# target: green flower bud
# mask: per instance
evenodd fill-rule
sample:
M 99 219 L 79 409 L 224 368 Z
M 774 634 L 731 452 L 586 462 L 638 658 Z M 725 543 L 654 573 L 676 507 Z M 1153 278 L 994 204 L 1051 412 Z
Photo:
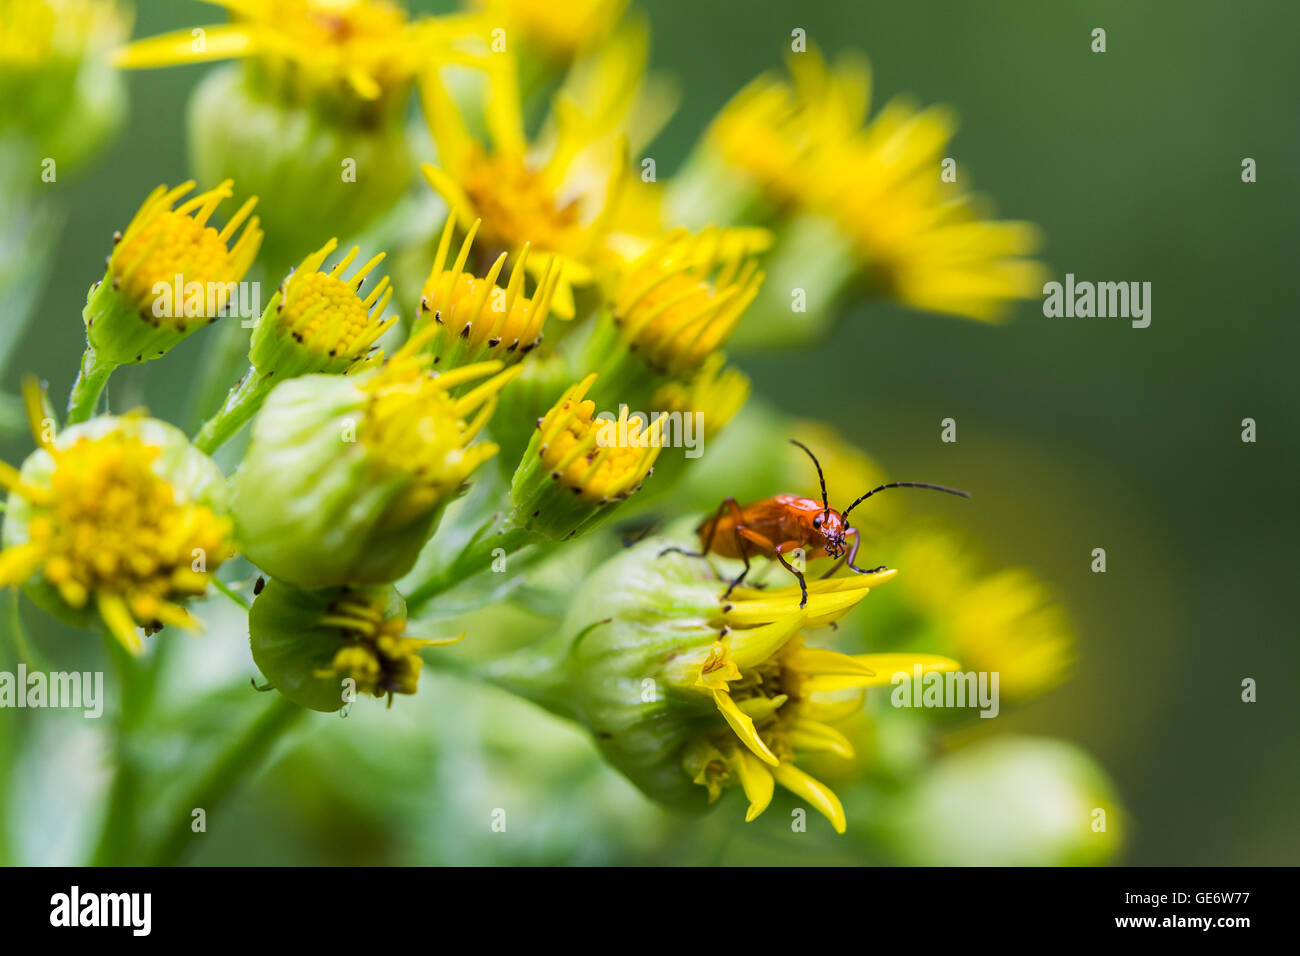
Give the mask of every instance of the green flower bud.
M 171 425 L 142 417 L 100 417 L 52 436 L 46 433 L 39 401 L 29 393 L 29 409 L 39 447 L 17 471 L 0 461 L 0 486 L 9 491 L 0 556 L 0 586 L 23 586 L 34 602 L 55 616 L 82 628 L 98 623 L 134 654 L 144 651 L 138 628 L 150 633 L 168 624 L 193 629 L 200 625 L 184 607 L 190 598 L 203 594 L 216 568 L 233 553 L 231 521 L 225 515 L 226 486 L 222 474 Z
M 470 444 L 486 424 L 495 406 L 495 394 L 512 375 L 510 369 L 480 384 L 464 397 L 451 398 L 448 390 L 499 371 L 499 363 L 485 363 L 437 376 L 426 371 L 427 359 L 416 355 L 407 344 L 378 370 L 353 376 L 312 375 L 283 383 L 272 392 L 254 423 L 251 443 L 233 482 L 233 510 L 246 556 L 270 575 L 304 588 L 389 583 L 408 573 L 435 527 L 445 505 L 459 494 L 469 473 L 496 452 L 495 444 Z
M 274 270 L 294 262 L 302 249 L 321 245 L 330 235 L 353 236 L 398 201 L 414 173 L 402 123 L 405 96 L 377 102 L 368 108 L 378 111 L 373 119 L 354 124 L 313 104 L 284 103 L 264 87 L 256 70 L 229 66 L 211 72 L 196 89 L 189 108 L 189 140 L 193 164 L 201 177 L 232 178 L 264 199 L 261 210 L 268 232 L 267 258 Z
M 255 664 L 278 691 L 302 707 L 323 712 L 336 711 L 362 693 L 392 699 L 393 694 L 416 694 L 422 664 L 419 653 L 423 648 L 455 641 L 436 641 L 407 636 L 406 606 L 400 594 L 390 586 L 359 588 L 333 588 L 305 591 L 271 579 L 256 598 L 249 615 L 250 644 Z

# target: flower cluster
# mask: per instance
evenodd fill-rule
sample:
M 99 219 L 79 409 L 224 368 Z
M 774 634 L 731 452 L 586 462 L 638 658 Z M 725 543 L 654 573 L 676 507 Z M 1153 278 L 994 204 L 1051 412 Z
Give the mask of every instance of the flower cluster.
M 722 352 L 785 322 L 790 309 L 763 300 L 768 264 L 820 258 L 794 220 L 811 215 L 834 225 L 828 261 L 848 250 L 873 290 L 925 308 L 989 319 L 1031 285 L 1030 227 L 978 220 L 971 199 L 934 175 L 953 125 L 948 113 L 893 104 L 866 123 L 870 73 L 860 59 L 829 68 L 815 51 L 791 57 L 792 80 L 763 76 L 724 107 L 681 174 L 662 185 L 634 157 L 672 109 L 670 88 L 647 70 L 648 31 L 618 0 L 589 0 L 581 13 L 542 3 L 490 0 L 461 15 L 413 18 L 385 0 L 278 0 L 228 4 L 229 24 L 137 41 L 116 52 L 120 68 L 237 58 L 204 79 L 191 104 L 190 145 L 205 189 L 158 186 L 120 232 L 84 306 L 85 350 L 63 428 L 37 385 L 26 396 L 37 448 L 19 469 L 0 464 L 0 484 L 7 493 L 0 584 L 22 588 L 41 608 L 144 654 L 143 634 L 198 626 L 210 585 L 247 612 L 252 661 L 275 692 L 299 708 L 336 712 L 357 698 L 417 694 L 423 665 L 449 661 L 588 727 L 602 754 L 656 802 L 692 810 L 739 789 L 753 821 L 774 801 L 778 786 L 846 831 L 845 806 L 817 767 L 828 756 L 851 766 L 859 747 L 842 722 L 862 717 L 867 692 L 897 675 L 1017 662 L 1026 695 L 1056 680 L 1069 633 L 1030 579 L 960 573 L 941 541 L 902 533 L 888 506 L 856 517 L 858 539 L 893 545 L 894 571 L 836 565 L 804 581 L 802 560 L 730 517 L 738 561 L 683 532 L 687 518 L 735 495 L 807 494 L 818 507 L 804 459 L 786 460 L 788 431 L 820 446 L 834 486 L 864 490 L 878 483 L 867 459 L 827 431 L 755 409 L 749 380 Z M 192 437 L 141 412 L 102 411 L 113 369 L 159 359 L 200 329 L 207 338 L 193 400 L 206 419 Z M 467 662 L 422 634 L 422 622 L 544 591 L 549 636 L 514 654 Z M 0 31 L 0 51 L 25 49 L 13 33 L 30 32 L 42 57 L 84 58 L 88 38 L 48 34 L 34 1 Z M 904 596 L 882 602 L 935 623 L 881 651 L 871 612 L 877 588 Z M 416 96 L 438 159 L 418 166 L 407 111 Z M 231 315 L 243 285 L 269 281 L 276 290 L 252 315 Z M 668 449 L 697 418 L 708 462 Z M 525 107 L 544 89 L 554 93 L 543 117 Z M 530 569 L 550 567 L 561 581 L 538 584 Z

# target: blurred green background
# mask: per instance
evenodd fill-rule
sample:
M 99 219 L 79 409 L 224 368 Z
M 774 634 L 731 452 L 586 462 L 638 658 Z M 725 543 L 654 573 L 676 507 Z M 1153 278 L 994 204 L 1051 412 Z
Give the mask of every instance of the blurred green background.
M 654 65 L 680 78 L 684 103 L 653 149 L 662 176 L 677 166 L 716 110 L 757 72 L 779 65 L 794 26 L 828 51 L 862 48 L 874 65 L 876 108 L 897 92 L 953 106 L 963 123 L 952 149 L 962 179 L 995 200 L 999 216 L 1039 222 L 1048 241 L 1042 257 L 1055 278 L 1152 282 L 1152 324 L 1141 331 L 1118 319 L 1046 319 L 1034 301 L 1001 329 L 879 305 L 854 307 L 822 345 L 792 353 L 735 356 L 762 395 L 796 414 L 830 420 L 899 478 L 935 480 L 971 489 L 972 506 L 944 511 L 981 543 L 994 565 L 1028 565 L 1057 587 L 1079 627 L 1078 665 L 1067 684 L 998 721 L 998 729 L 1062 737 L 1080 744 L 1110 773 L 1133 820 L 1124 862 L 1139 864 L 1293 864 L 1300 859 L 1297 658 L 1292 602 L 1300 521 L 1294 493 L 1300 438 L 1294 364 L 1300 345 L 1295 264 L 1300 206 L 1300 61 L 1294 52 L 1300 9 L 1290 2 L 1000 2 L 710 3 L 658 0 L 645 6 L 654 30 Z M 531 707 L 430 674 L 416 706 L 360 708 L 296 748 L 231 807 L 239 825 L 201 851 L 198 862 L 777 861 L 785 850 L 772 828 L 739 847 L 659 812 L 594 757 L 582 734 L 538 717 Z M 129 125 L 113 147 L 77 180 L 57 183 L 71 212 L 54 272 L 2 388 L 14 393 L 22 372 L 36 372 L 59 397 L 70 387 L 84 340 L 80 309 L 111 242 L 149 189 L 187 177 L 183 106 L 203 66 L 131 74 Z M 94 747 L 65 738 L 26 773 L 33 853 L 57 858 L 79 790 L 67 785 Z M 204 336 L 194 335 L 164 361 L 124 371 L 114 381 L 116 407 L 140 401 L 161 415 L 179 407 L 204 352 Z M 523 800 L 550 828 L 519 827 L 506 843 L 464 821 L 519 795 L 522 780 L 549 780 L 551 798 Z M 210 5 L 138 2 L 135 37 L 221 19 Z M 803 861 L 850 859 L 830 840 Z M 940 419 L 957 419 L 958 443 L 940 443 Z M 1106 548 L 1108 573 L 1090 573 L 1091 550 Z M 1107 29 L 1107 53 L 1090 52 L 1090 30 Z M 1241 183 L 1242 158 L 1258 161 L 1258 183 Z M 17 463 L 31 445 L 7 441 L 2 458 Z M 1258 703 L 1240 702 L 1244 677 L 1258 681 Z M 1241 442 L 1242 418 L 1258 421 L 1258 443 Z M 435 700 L 443 723 L 431 729 L 427 697 Z M 230 663 L 209 647 L 213 674 Z

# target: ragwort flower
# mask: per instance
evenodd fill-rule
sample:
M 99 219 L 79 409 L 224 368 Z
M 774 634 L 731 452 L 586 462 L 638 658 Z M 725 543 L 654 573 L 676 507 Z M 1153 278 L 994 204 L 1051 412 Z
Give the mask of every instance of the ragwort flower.
M 527 242 L 515 257 L 508 282 L 503 288 L 497 283 L 508 255 L 502 251 L 482 279 L 465 268 L 481 220 L 476 220 L 470 228 L 453 263 L 447 263 L 455 220 L 454 214 L 448 217 L 438 247 L 434 265 L 423 287 L 419 314 L 413 327 L 414 333 L 432 325 L 436 330 L 425 347 L 433 356 L 433 363 L 443 370 L 494 358 L 513 365 L 539 345 L 562 267 L 552 258 L 535 285 L 531 298 L 523 293 L 530 246 Z
M 397 317 L 383 318 L 393 291 L 385 275 L 363 296 L 361 288 L 369 272 L 385 258 L 380 252 L 347 276 L 346 271 L 360 252 L 355 246 L 328 270 L 323 269 L 324 260 L 335 250 L 338 240 L 332 239 L 308 257 L 284 281 L 265 308 L 253 332 L 249 356 L 252 367 L 231 391 L 222 409 L 206 423 L 195 438 L 196 446 L 209 454 L 231 437 L 254 415 L 276 383 L 313 373 L 334 374 L 350 371 L 372 360 L 374 343 L 399 321 Z
M 39 446 L 18 471 L 0 462 L 0 483 L 9 493 L 0 563 L 0 586 L 23 586 L 35 602 L 54 615 L 82 627 L 97 621 L 132 654 L 144 652 L 138 628 L 151 632 L 168 625 L 194 629 L 200 625 L 183 605 L 204 593 L 215 569 L 233 553 L 231 520 L 225 514 L 225 481 L 214 465 L 169 424 L 142 417 L 99 417 L 48 439 L 39 400 L 28 387 L 28 407 Z
M 250 216 L 257 198 L 249 198 L 219 231 L 207 222 L 220 203 L 234 194 L 231 181 L 175 205 L 195 184 L 191 181 L 169 190 L 161 185 L 151 193 L 124 231 L 117 236 L 103 279 L 91 287 L 83 313 L 88 343 L 69 405 L 69 422 L 75 424 L 90 418 L 109 375 L 120 365 L 140 363 L 164 354 L 189 334 L 225 315 L 236 295 L 238 286 L 255 258 L 263 236 L 256 216 Z

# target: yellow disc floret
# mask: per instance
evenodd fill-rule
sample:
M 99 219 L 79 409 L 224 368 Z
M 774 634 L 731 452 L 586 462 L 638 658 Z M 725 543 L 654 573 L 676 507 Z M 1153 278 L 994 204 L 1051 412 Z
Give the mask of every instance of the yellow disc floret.
M 595 419 L 595 402 L 583 398 L 596 379 L 594 372 L 576 385 L 570 387 L 538 425 L 541 433 L 540 454 L 544 467 L 549 469 L 552 479 L 560 482 L 587 501 L 594 503 L 626 498 L 634 492 L 649 474 L 662 448 L 662 416 L 649 424 L 635 417 L 623 422 Z
M 276 317 L 279 327 L 299 343 L 317 352 L 352 359 L 360 358 L 380 336 L 397 322 L 396 316 L 384 322 L 382 315 L 393 293 L 387 276 L 383 277 L 363 299 L 360 289 L 368 273 L 385 258 L 379 253 L 346 278 L 342 275 L 360 252 L 355 246 L 328 272 L 319 271 L 323 262 L 337 245 L 337 239 L 332 239 L 306 259 L 284 283 Z
M 258 252 L 262 236 L 256 217 L 248 219 L 257 199 L 248 199 L 220 232 L 207 222 L 221 201 L 234 195 L 229 179 L 214 189 L 193 197 L 174 209 L 172 204 L 194 188 L 192 180 L 170 190 L 161 185 L 151 193 L 118 240 L 108 266 L 113 285 L 139 313 L 157 325 L 166 320 L 182 331 L 191 324 L 186 318 L 214 319 L 224 311 L 233 293 L 233 284 L 241 281 Z M 165 309 L 155 308 L 159 283 L 170 290 Z M 243 221 L 249 221 L 237 241 L 229 242 Z
M 176 602 L 203 593 L 215 567 L 232 554 L 230 520 L 193 500 L 159 474 L 160 448 L 120 428 L 95 437 L 85 434 L 63 447 L 45 446 L 53 464 L 46 484 L 29 481 L 7 466 L 0 466 L 0 484 L 26 501 L 25 540 L 0 553 L 0 585 L 17 586 L 38 573 L 72 609 L 94 606 L 115 637 L 134 653 L 143 649 L 136 627 L 154 630 L 166 625 L 197 627 L 197 621 Z
M 530 245 L 526 242 L 515 259 L 508 283 L 504 289 L 496 283 L 508 256 L 501 252 L 483 279 L 464 270 L 480 221 L 476 220 L 465 237 L 455 261 L 448 267 L 451 235 L 456 221 L 453 213 L 445 225 L 433 267 L 422 290 L 420 324 L 431 319 L 439 328 L 428 346 L 437 365 L 457 365 L 489 357 L 516 362 L 539 344 L 560 272 L 557 260 L 550 259 L 530 298 L 522 294 Z

